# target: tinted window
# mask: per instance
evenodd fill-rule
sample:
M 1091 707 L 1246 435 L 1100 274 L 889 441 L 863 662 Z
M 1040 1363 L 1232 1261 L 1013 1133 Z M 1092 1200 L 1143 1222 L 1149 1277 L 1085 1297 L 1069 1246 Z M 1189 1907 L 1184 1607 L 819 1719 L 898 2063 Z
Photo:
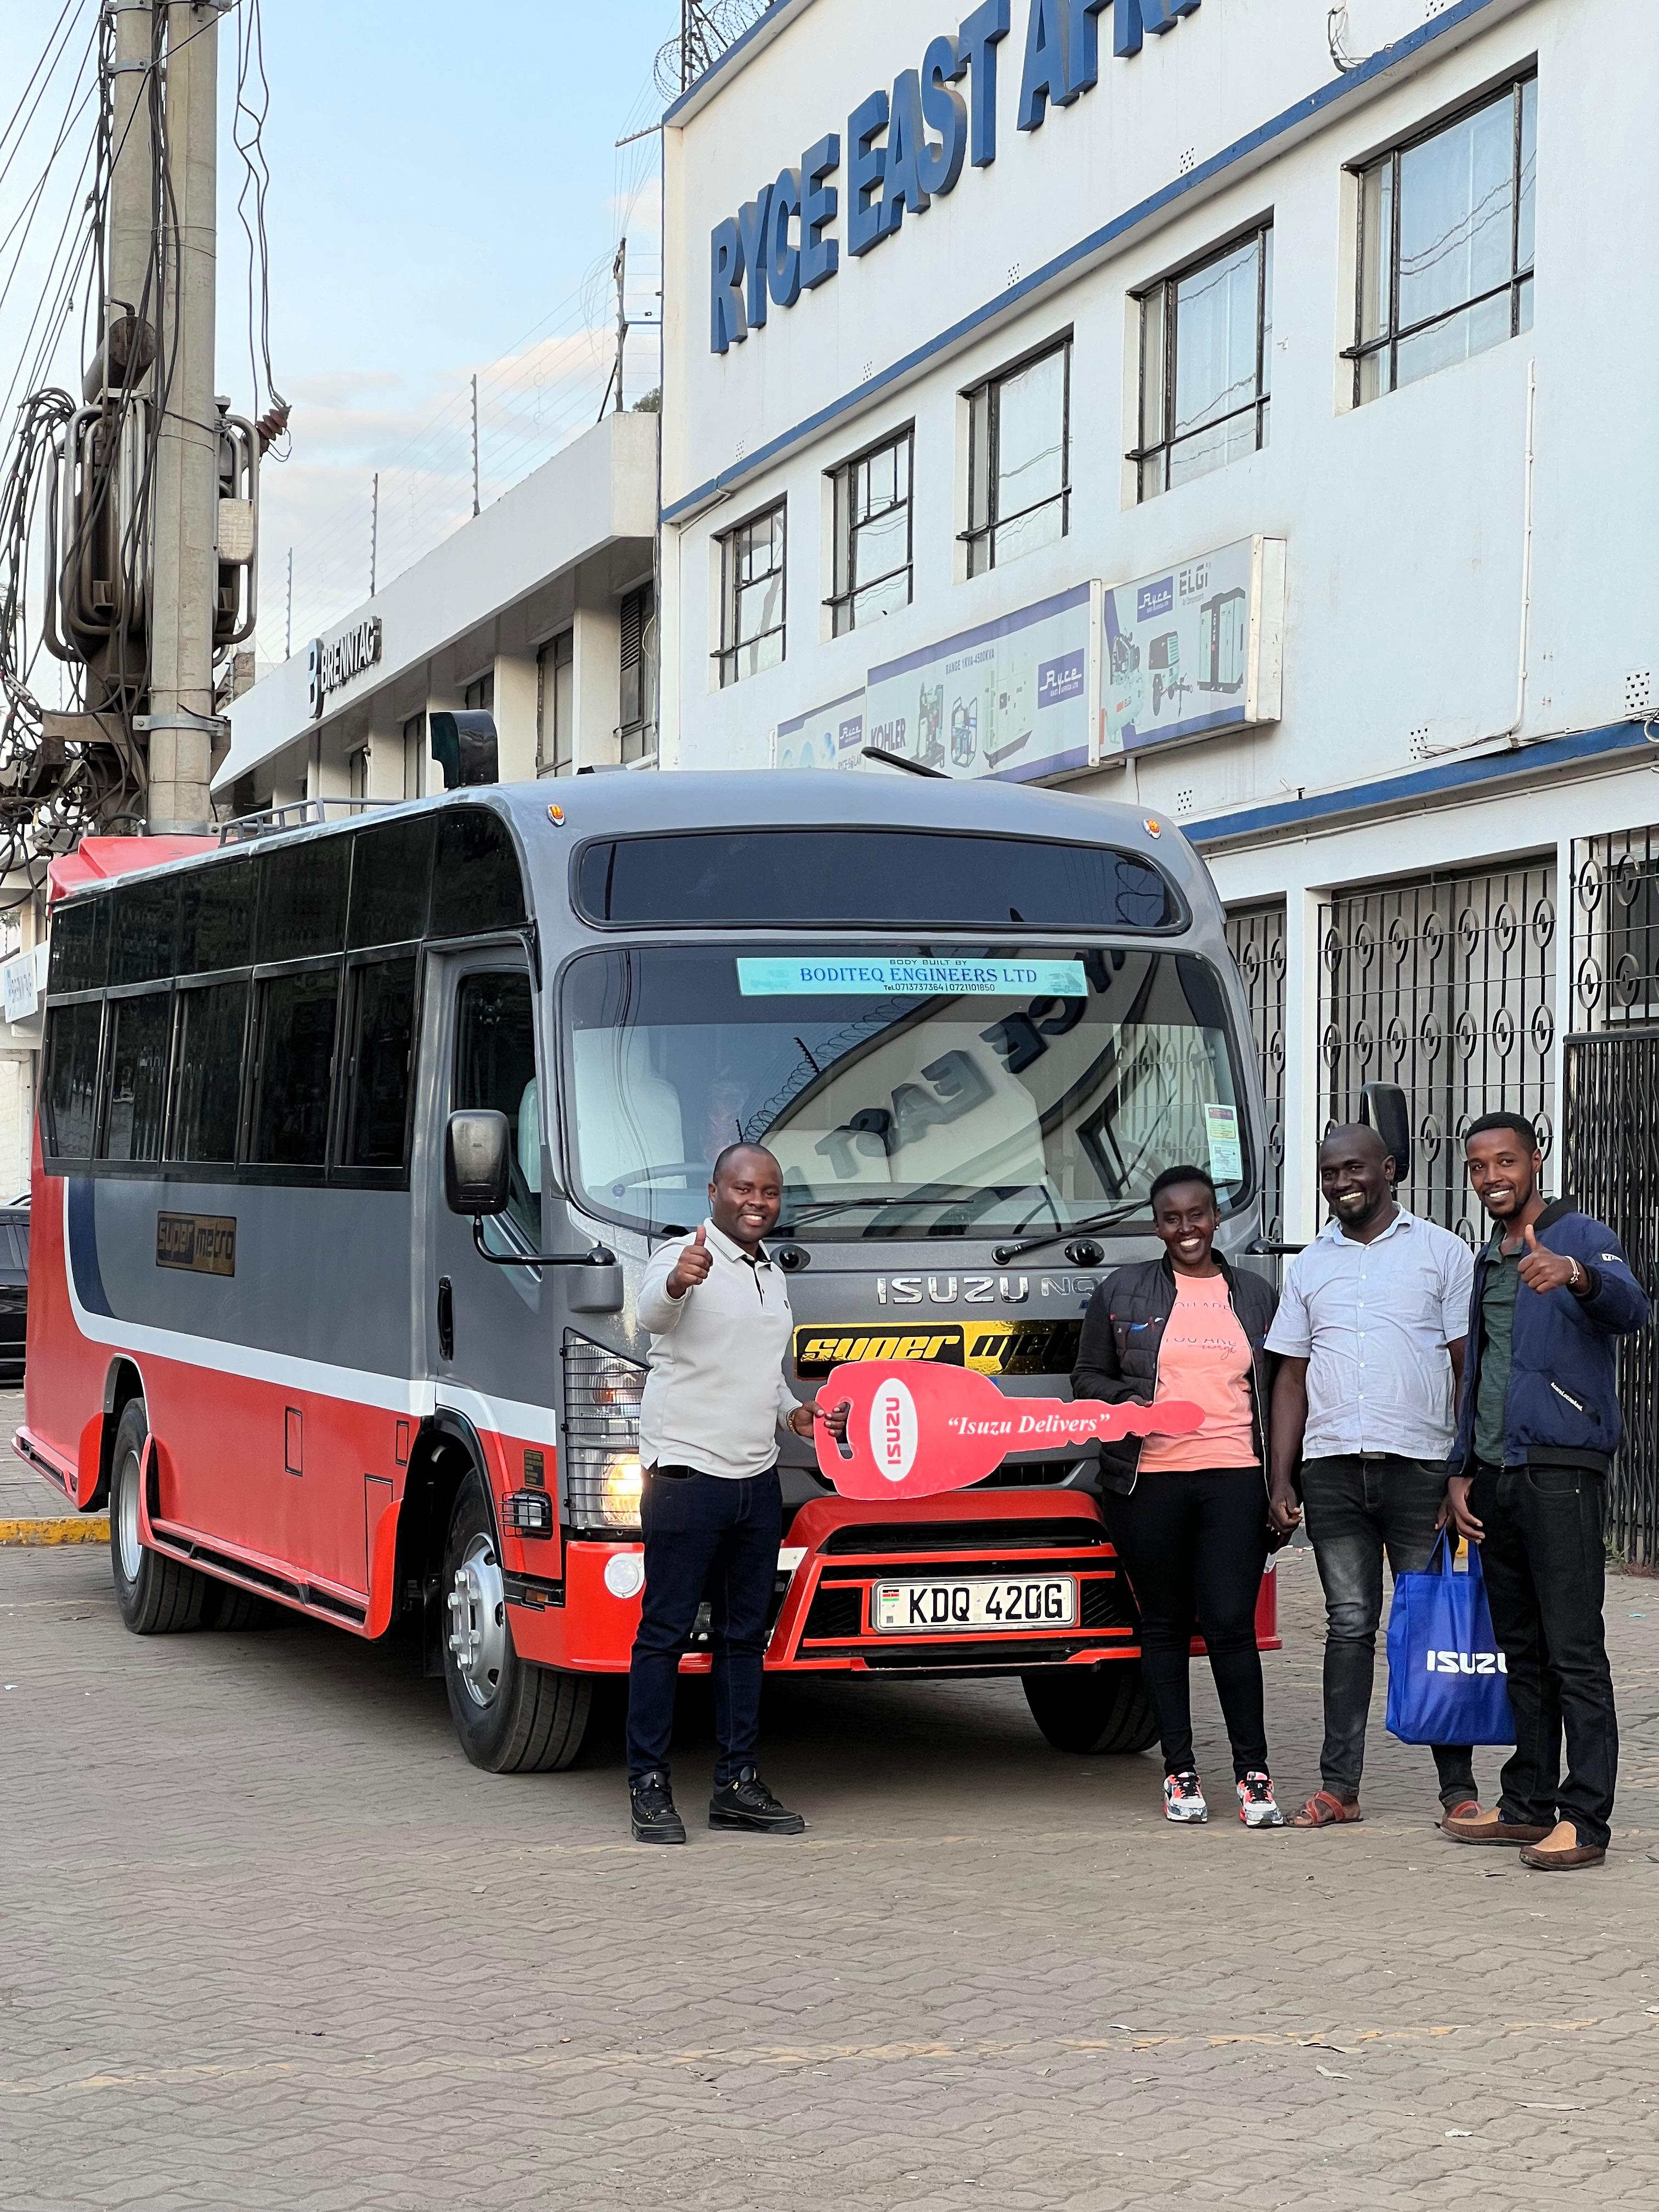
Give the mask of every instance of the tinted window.
M 101 1002 L 52 1009 L 49 1016 L 44 1103 L 46 1149 L 55 1157 L 79 1159 L 89 1157 L 92 1148 L 102 1011 Z
M 261 874 L 257 958 L 262 963 L 332 953 L 343 948 L 349 842 L 338 835 L 270 852 L 258 861 Z
M 158 881 L 133 883 L 118 890 L 113 902 L 108 980 L 112 986 L 145 982 L 171 976 L 173 971 L 179 895 L 178 878 L 170 877 Z
M 53 997 L 83 989 L 102 988 L 106 977 L 108 919 L 112 899 L 105 896 L 58 905 L 52 912 L 50 927 L 49 994 Z
M 430 816 L 389 823 L 359 833 L 354 842 L 348 945 L 353 949 L 407 942 L 425 933 L 431 872 L 434 824 Z
M 251 862 L 243 860 L 213 866 L 188 873 L 180 878 L 181 927 L 179 972 L 184 975 L 245 966 L 252 960 L 254 869 Z
M 417 959 L 412 955 L 361 966 L 353 972 L 351 1085 L 343 1164 L 362 1168 L 400 1169 L 405 1164 L 410 1094 L 416 1028 Z
M 523 926 L 526 910 L 518 860 L 505 821 L 482 805 L 452 809 L 439 818 L 430 928 L 436 937 L 472 935 Z
M 1141 930 L 1171 928 L 1182 918 L 1174 888 L 1152 862 L 1107 848 L 984 836 L 836 830 L 767 830 L 702 835 L 672 834 L 589 845 L 578 863 L 577 903 L 586 919 L 601 921 L 669 926 L 919 924 Z
M 539 1235 L 540 1121 L 534 1038 L 533 1002 L 529 978 L 521 973 L 473 975 L 462 980 L 459 1000 L 455 1108 L 484 1107 L 500 1109 L 507 1118 L 511 1136 L 510 1212 L 532 1240 Z
M 185 1162 L 228 1164 L 234 1162 L 249 984 L 239 981 L 180 993 L 174 1124 L 168 1157 Z
M 153 1161 L 161 1158 L 173 1000 L 170 992 L 112 1001 L 110 1011 L 111 1036 L 108 1100 L 100 1156 L 116 1161 Z
M 253 1162 L 268 1164 L 320 1167 L 325 1164 L 339 975 L 337 968 L 295 973 L 267 980 L 259 986 L 259 1089 L 251 1156 Z

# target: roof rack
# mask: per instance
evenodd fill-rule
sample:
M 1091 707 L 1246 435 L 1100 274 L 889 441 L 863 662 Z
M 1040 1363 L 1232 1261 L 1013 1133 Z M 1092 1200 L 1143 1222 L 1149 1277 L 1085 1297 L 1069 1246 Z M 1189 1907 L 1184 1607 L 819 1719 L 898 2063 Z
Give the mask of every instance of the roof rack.
M 318 797 L 271 807 L 218 824 L 218 836 L 221 847 L 334 821 L 349 819 L 374 811 L 405 804 L 403 800 L 369 798 Z

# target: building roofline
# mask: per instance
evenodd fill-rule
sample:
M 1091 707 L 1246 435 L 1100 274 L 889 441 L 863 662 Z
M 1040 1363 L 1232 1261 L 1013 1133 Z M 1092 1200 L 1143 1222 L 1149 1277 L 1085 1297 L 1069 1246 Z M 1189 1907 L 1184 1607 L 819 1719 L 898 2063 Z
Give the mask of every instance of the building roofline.
M 664 128 L 680 128 L 709 103 L 729 82 L 812 3 L 812 0 L 773 0 L 767 11 L 715 58 L 696 80 L 672 102 L 661 117 Z

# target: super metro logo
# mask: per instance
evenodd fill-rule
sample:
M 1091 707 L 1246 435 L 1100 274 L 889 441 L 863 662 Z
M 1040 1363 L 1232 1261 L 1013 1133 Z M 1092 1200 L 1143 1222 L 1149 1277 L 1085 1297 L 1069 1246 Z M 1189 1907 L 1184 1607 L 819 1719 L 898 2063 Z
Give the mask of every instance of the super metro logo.
M 987 169 L 997 157 L 998 49 L 1010 30 L 1010 0 L 982 0 L 952 33 L 934 38 L 918 68 L 900 70 L 890 88 L 874 91 L 848 116 L 845 137 L 845 245 L 854 258 L 866 254 L 957 187 L 965 162 Z M 830 131 L 711 233 L 711 350 L 722 355 L 766 324 L 770 307 L 792 309 L 804 289 L 815 289 L 838 273 L 842 241 L 830 232 L 842 211 L 842 135 Z M 1162 36 L 1199 9 L 1202 0 L 1030 0 L 1018 114 L 1019 131 L 1042 128 L 1049 106 L 1070 106 L 1099 82 L 1099 17 L 1112 7 L 1112 53 L 1123 60 L 1140 53 L 1147 31 Z

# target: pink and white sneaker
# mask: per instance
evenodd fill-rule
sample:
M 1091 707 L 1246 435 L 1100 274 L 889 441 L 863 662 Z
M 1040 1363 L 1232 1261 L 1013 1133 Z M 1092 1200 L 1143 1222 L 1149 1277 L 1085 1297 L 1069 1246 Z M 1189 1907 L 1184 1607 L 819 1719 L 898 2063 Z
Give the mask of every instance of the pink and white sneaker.
M 1249 1828 L 1276 1828 L 1286 1826 L 1284 1818 L 1276 1802 L 1270 1778 L 1265 1771 L 1253 1771 L 1236 1784 L 1239 1805 L 1239 1819 Z
M 1193 1771 L 1165 1776 L 1164 1785 L 1165 1819 L 1175 1824 L 1203 1824 L 1208 1820 L 1207 1808 L 1198 1774 Z

